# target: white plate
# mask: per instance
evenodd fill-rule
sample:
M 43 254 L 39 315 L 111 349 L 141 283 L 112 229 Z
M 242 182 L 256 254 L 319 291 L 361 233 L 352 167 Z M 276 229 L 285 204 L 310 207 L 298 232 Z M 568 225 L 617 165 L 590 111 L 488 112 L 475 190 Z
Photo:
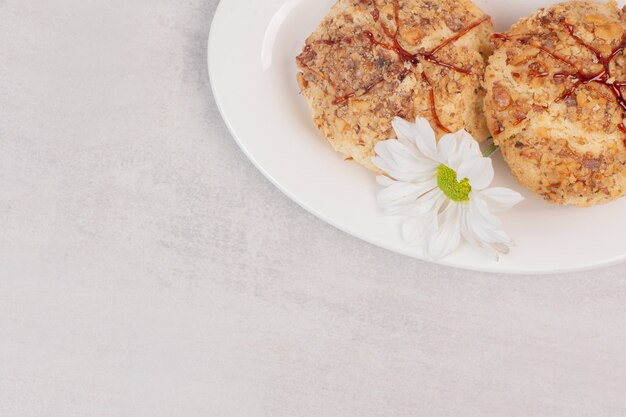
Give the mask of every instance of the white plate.
M 309 211 L 337 228 L 381 247 L 417 258 L 423 257 L 421 251 L 405 245 L 398 236 L 399 219 L 384 217 L 376 207 L 375 196 L 378 189 L 373 174 L 335 153 L 314 127 L 305 102 L 299 94 L 295 79 L 296 70 L 295 59 L 307 37 L 327 13 L 334 0 L 221 0 L 213 21 L 208 50 L 210 80 L 218 106 L 230 130 L 244 152 L 263 174 L 288 196 Z M 473 270 L 515 273 L 551 273 L 590 269 L 626 260 L 626 198 L 608 205 L 587 209 L 553 206 L 520 188 L 498 155 L 495 159 L 496 177 L 495 185 L 511 187 L 524 194 L 526 201 L 502 216 L 507 231 L 517 243 L 511 254 L 497 262 L 491 261 L 472 248 L 464 247 L 440 263 Z M 477 4 L 492 16 L 498 30 L 504 30 L 514 21 L 551 2 L 536 0 L 505 2 L 501 0 L 476 0 Z

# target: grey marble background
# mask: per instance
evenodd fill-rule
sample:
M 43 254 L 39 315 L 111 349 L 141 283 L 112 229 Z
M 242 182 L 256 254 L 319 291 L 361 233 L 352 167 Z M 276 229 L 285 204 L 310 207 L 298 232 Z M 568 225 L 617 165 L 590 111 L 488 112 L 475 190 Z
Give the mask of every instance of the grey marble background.
M 555 417 L 626 416 L 626 265 L 588 273 L 544 277 L 500 276 L 441 268 L 384 251 L 339 232 L 299 208 L 265 180 L 245 158 L 230 137 L 213 102 L 206 71 L 206 42 L 216 0 L 0 0 L 0 417 L 286 416 L 376 416 Z

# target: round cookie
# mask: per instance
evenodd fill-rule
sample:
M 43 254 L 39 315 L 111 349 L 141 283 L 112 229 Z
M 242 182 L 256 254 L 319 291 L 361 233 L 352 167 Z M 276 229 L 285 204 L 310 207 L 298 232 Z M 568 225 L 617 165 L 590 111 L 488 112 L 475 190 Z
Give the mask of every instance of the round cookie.
M 296 60 L 299 69 L 298 84 L 312 111 L 315 124 L 337 151 L 372 170 L 377 171 L 370 161 L 377 141 L 396 137 L 390 123 L 396 115 L 410 121 L 419 116 L 427 118 L 439 137 L 448 132 L 454 132 L 464 128 L 480 141 L 490 136 L 482 110 L 484 93 L 483 80 L 487 57 L 491 50 L 489 38 L 493 30 L 490 18 L 468 0 L 338 0 L 313 34 L 307 39 L 305 47 Z
M 489 61 L 485 79 L 485 111 L 490 131 L 515 176 L 522 185 L 553 203 L 585 207 L 608 202 L 626 194 L 626 129 L 623 124 L 626 107 L 626 57 L 623 52 L 626 45 L 626 14 L 613 2 L 602 4 L 591 1 L 571 1 L 542 9 L 515 24 L 509 32 L 493 35 L 495 50 Z

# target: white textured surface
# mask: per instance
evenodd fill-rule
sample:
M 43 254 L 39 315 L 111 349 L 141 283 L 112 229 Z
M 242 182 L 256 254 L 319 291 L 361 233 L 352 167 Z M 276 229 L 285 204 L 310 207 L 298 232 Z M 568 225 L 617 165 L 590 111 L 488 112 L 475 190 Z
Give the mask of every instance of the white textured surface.
M 435 267 L 378 249 L 331 228 L 297 207 L 259 175 L 230 139 L 212 100 L 206 73 L 206 39 L 217 0 L 0 0 L 0 416 L 118 417 L 171 416 L 338 416 L 496 416 L 626 416 L 626 265 L 589 273 L 546 277 L 497 276 Z

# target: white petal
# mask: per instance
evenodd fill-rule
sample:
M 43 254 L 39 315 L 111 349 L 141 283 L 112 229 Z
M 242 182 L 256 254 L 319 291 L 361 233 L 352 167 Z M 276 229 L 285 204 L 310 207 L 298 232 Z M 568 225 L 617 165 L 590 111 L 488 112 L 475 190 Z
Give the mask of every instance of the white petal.
M 476 242 L 473 246 L 482 249 L 489 257 L 495 261 L 499 261 L 499 254 L 508 254 L 510 251 L 510 247 L 513 246 L 513 242 L 509 240 L 503 242 L 501 241 L 494 241 L 481 239 L 477 239 Z M 478 226 L 474 225 L 471 233 L 479 233 L 476 235 L 483 233 L 483 229 Z
M 394 130 L 399 141 L 413 151 L 415 154 L 425 158 L 427 158 L 425 155 L 424 156 L 416 145 L 416 139 L 417 135 L 415 125 L 401 118 L 396 117 L 392 122 L 392 126 Z
M 481 249 L 491 258 L 496 261 L 499 259 L 499 255 L 509 253 L 510 249 L 514 244 L 510 237 L 501 229 L 501 221 L 489 211 L 487 203 L 477 196 L 475 192 L 470 193 L 470 203 L 465 210 L 461 219 L 461 233 L 464 239 L 471 245 Z
M 469 211 L 470 219 L 488 224 L 492 229 L 498 229 L 502 227 L 501 220 L 490 211 L 489 207 L 486 202 L 481 198 L 480 194 L 472 191 L 469 196 L 470 200 L 468 205 Z
M 399 117 L 395 117 L 392 121 L 392 126 L 397 136 L 398 140 L 403 142 L 415 143 L 415 135 L 414 124 L 411 123 Z
M 476 205 L 469 204 L 468 226 L 473 232 L 477 239 L 485 243 L 492 244 L 497 243 L 509 246 L 513 244 L 513 242 L 509 236 L 502 230 L 500 218 L 499 219 L 487 210 L 483 208 L 487 206 L 483 201 L 484 207 L 478 209 Z M 475 202 L 480 200 L 474 198 Z
M 390 216 L 404 214 L 414 211 L 418 202 L 418 198 L 424 194 L 432 190 L 436 185 L 433 179 L 433 181 L 417 184 L 402 182 L 397 182 L 381 191 L 378 195 L 377 200 L 380 207 L 384 210 L 385 214 Z
M 463 129 L 457 132 L 443 136 L 439 142 L 448 147 L 447 151 L 449 155 L 439 155 L 438 157 L 441 163 L 442 163 L 454 170 L 457 171 L 463 161 L 480 155 L 480 148 L 477 142 L 473 140 L 470 134 Z M 456 145 L 452 151 L 450 149 L 452 144 Z
M 489 186 L 493 180 L 494 176 L 494 172 L 491 158 L 478 157 L 466 160 L 462 163 L 457 171 L 457 180 L 460 181 L 466 178 L 469 180 L 472 189 L 481 190 Z
M 379 185 L 386 187 L 388 187 L 398 182 L 385 175 L 380 175 L 376 177 L 376 180 Z
M 469 209 L 465 208 L 463 212 L 461 219 L 461 234 L 464 239 L 472 246 L 482 249 L 493 261 L 498 261 L 499 257 L 498 251 L 497 251 L 490 245 L 482 241 L 477 237 L 472 228 L 469 224 Z
M 460 149 L 463 153 L 465 158 L 477 157 L 482 156 L 482 152 L 480 148 L 480 144 L 464 129 L 459 132 L 462 140 L 462 145 Z
M 513 246 L 513 241 L 505 232 L 499 229 L 493 229 L 485 223 L 481 223 L 480 221 L 470 220 L 468 224 L 471 231 L 473 233 L 480 245 L 490 245 L 500 252 L 505 253 L 508 251 L 508 247 Z M 506 251 L 502 248 L 507 248 Z
M 380 141 L 375 147 L 375 151 L 380 156 L 372 158 L 372 163 L 390 176 L 398 180 L 406 182 L 423 180 L 424 175 L 432 173 L 436 168 L 435 163 L 425 158 L 419 156 L 403 144 L 396 140 Z
M 463 206 L 461 217 L 461 221 L 460 228 L 462 236 L 473 246 L 478 245 L 478 241 L 468 224 L 469 220 L 469 209 L 467 206 Z
M 489 188 L 478 192 L 481 198 L 485 200 L 491 211 L 500 212 L 508 210 L 523 201 L 524 197 L 520 194 L 510 189 L 501 187 L 495 187 L 493 188 Z
M 431 160 L 436 161 L 437 153 L 437 143 L 434 131 L 426 119 L 417 117 L 414 126 L 413 124 L 414 134 L 413 141 L 423 155 Z
M 426 191 L 421 187 L 412 183 L 402 182 L 397 182 L 383 189 L 378 195 L 378 202 L 381 207 L 386 208 L 395 205 L 416 201 L 417 198 Z
M 409 217 L 402 223 L 401 230 L 402 236 L 405 242 L 412 246 L 423 246 L 424 242 L 424 237 L 428 234 L 430 229 L 432 228 L 436 221 L 433 215 L 425 215 L 427 216 L 413 217 Z
M 500 257 L 500 253 L 505 254 L 509 254 L 509 249 L 507 246 L 503 246 L 504 250 L 496 250 L 497 244 L 488 244 L 481 242 L 476 246 L 479 248 L 490 258 L 494 261 L 499 261 Z
M 451 159 L 453 159 L 457 148 L 457 141 L 456 134 L 446 134 L 441 138 L 437 144 L 437 161 L 448 166 Z
M 450 203 L 448 207 L 439 216 L 440 220 L 437 229 L 427 237 L 427 242 L 425 248 L 425 255 L 429 258 L 436 260 L 446 257 L 459 247 L 461 234 L 460 231 L 460 225 L 462 210 L 459 203 Z
M 392 163 L 392 165 L 397 165 L 401 168 L 407 167 L 412 168 L 417 165 L 419 161 L 418 156 L 407 147 L 398 141 L 399 140 L 391 140 L 381 141 L 376 144 L 375 149 L 376 153 L 384 160 Z
M 430 191 L 424 194 L 417 200 L 417 204 L 413 206 L 411 210 L 407 212 L 407 215 L 414 216 L 422 216 L 432 213 L 438 214 L 439 211 L 442 205 L 446 202 L 447 198 L 443 194 L 439 188 L 434 188 Z M 436 187 L 436 179 L 435 181 L 435 187 Z

